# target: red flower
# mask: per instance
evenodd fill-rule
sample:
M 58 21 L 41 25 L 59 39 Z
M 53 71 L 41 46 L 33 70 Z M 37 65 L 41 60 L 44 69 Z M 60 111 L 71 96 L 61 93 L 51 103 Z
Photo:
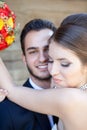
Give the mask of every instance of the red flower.
M 15 38 L 15 21 L 16 17 L 13 11 L 11 11 L 11 10 L 5 2 L 1 2 L 0 0 L 0 50 L 2 50 L 8 47 L 9 46 L 14 42 Z

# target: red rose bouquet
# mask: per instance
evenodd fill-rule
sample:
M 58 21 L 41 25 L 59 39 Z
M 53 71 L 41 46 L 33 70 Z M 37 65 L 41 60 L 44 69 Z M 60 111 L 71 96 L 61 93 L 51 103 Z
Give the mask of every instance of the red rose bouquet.
M 16 17 L 13 11 L 11 11 L 7 4 L 5 2 L 1 2 L 0 0 L 0 50 L 2 50 L 6 48 L 12 44 L 15 40 L 15 19 Z

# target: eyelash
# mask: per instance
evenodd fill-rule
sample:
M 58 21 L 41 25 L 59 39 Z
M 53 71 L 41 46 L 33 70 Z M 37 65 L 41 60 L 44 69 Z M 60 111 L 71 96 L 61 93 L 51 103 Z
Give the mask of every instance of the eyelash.
M 64 67 L 69 67 L 71 63 L 64 63 L 66 64 L 61 63 L 61 66 Z M 50 60 L 47 62 L 51 64 L 54 62 Z
M 61 66 L 65 67 L 69 67 L 71 63 L 67 63 L 65 64 L 61 64 Z

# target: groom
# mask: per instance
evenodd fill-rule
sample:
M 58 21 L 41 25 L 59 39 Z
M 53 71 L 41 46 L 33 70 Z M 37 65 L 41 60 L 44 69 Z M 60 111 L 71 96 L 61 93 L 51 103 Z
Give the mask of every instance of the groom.
M 39 90 L 48 88 L 50 87 L 51 79 L 51 78 L 48 71 L 48 40 L 49 38 L 53 33 L 56 29 L 54 25 L 49 21 L 44 20 L 40 19 L 36 19 L 32 20 L 25 25 L 21 33 L 20 39 L 21 43 L 22 53 L 23 60 L 29 72 L 29 77 L 25 83 L 24 82 L 24 86 L 33 88 L 34 89 L 39 89 Z M 4 101 L 0 103 L 0 130 L 51 130 L 51 129 L 53 126 L 58 120 L 59 119 L 50 115 L 46 115 L 34 112 L 23 108 L 12 102 L 7 99 L 4 100 Z

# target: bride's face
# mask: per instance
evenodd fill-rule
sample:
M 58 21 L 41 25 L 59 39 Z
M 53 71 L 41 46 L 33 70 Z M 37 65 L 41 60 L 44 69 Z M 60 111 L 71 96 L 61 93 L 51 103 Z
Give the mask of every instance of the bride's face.
M 85 84 L 87 75 L 87 67 L 84 65 L 82 63 L 78 56 L 74 53 L 75 52 L 62 46 L 58 44 L 53 41 L 52 40 L 49 46 L 49 62 L 48 67 L 49 71 L 53 78 L 54 83 L 58 86 L 61 87 L 79 87 L 84 84 Z

